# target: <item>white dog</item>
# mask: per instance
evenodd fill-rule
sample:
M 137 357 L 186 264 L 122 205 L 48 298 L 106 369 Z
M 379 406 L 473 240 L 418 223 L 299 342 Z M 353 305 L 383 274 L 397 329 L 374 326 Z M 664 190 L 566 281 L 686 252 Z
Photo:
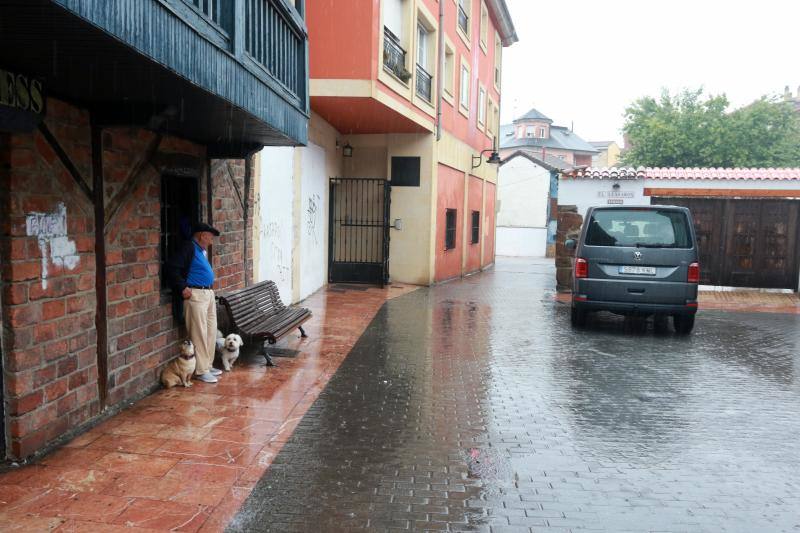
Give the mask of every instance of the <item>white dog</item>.
M 225 337 L 224 338 L 218 330 L 216 344 L 217 351 L 220 355 L 223 367 L 225 371 L 231 371 L 233 365 L 238 358 L 240 353 L 240 349 L 243 345 L 242 338 L 237 334 L 232 333 Z

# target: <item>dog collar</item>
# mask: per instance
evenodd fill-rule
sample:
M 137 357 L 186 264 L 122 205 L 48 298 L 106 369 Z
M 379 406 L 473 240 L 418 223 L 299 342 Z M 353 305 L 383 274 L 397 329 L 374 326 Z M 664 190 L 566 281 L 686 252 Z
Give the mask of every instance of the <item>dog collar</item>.
M 194 358 L 195 356 L 194 354 L 187 356 L 186 356 L 182 354 L 179 357 L 183 359 L 188 360 Z

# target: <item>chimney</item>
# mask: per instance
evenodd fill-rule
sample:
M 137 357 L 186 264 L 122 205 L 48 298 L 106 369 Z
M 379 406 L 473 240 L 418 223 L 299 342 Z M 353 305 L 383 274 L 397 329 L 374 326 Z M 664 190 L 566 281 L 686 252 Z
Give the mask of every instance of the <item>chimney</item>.
M 789 86 L 787 85 L 786 84 L 784 91 L 784 100 L 786 101 L 790 101 L 792 98 L 792 93 Z

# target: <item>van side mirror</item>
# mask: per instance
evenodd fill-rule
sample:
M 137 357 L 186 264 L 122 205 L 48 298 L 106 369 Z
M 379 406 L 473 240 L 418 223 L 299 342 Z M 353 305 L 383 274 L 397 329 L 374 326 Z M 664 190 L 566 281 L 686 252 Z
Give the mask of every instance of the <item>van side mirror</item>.
M 576 240 L 574 239 L 568 239 L 564 242 L 565 246 L 568 250 L 575 250 L 576 246 Z

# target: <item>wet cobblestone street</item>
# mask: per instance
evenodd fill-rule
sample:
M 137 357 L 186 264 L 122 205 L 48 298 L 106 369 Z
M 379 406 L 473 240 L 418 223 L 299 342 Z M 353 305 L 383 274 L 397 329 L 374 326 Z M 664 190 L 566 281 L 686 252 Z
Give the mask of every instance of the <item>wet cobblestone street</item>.
M 800 315 L 706 310 L 699 314 L 694 334 L 686 338 L 610 316 L 595 317 L 584 331 L 570 328 L 568 306 L 555 300 L 553 264 L 505 259 L 492 271 L 395 298 L 384 305 L 293 433 L 228 529 L 232 531 L 330 531 L 407 529 L 473 531 L 800 531 Z

